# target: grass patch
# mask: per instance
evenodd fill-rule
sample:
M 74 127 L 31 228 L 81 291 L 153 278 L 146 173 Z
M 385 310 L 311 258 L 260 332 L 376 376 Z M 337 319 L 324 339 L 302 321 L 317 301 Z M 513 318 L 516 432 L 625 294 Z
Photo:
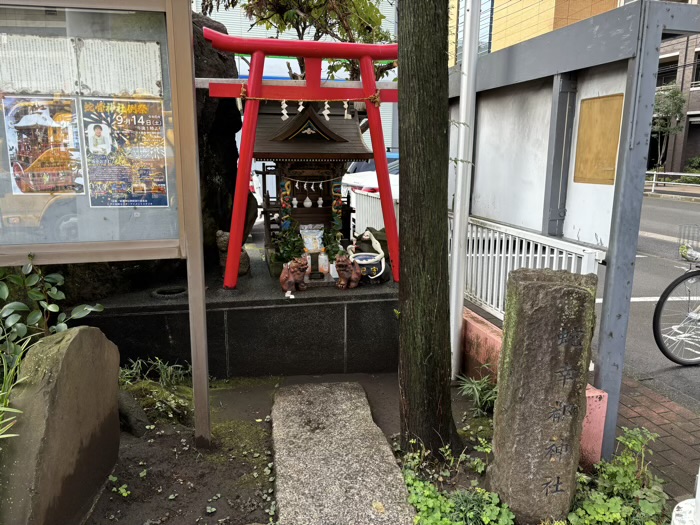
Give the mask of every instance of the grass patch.
M 184 385 L 175 385 L 165 388 L 160 383 L 150 380 L 143 380 L 136 383 L 124 385 L 123 389 L 132 394 L 141 405 L 152 422 L 169 422 L 176 421 L 187 426 L 193 426 L 193 392 L 191 387 Z

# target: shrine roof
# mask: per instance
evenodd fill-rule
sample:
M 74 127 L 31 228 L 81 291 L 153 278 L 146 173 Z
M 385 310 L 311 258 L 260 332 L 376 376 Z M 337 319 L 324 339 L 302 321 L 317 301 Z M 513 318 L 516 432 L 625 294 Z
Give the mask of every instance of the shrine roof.
M 279 101 L 262 101 L 258 115 L 254 156 L 255 160 L 302 160 L 347 161 L 371 159 L 374 155 L 366 146 L 361 134 L 357 115 L 350 104 L 348 111 L 349 119 L 345 119 L 345 110 L 342 102 L 329 103 L 330 109 L 328 121 L 323 114 L 324 103 L 305 103 L 302 111 L 298 112 L 298 101 L 288 101 L 286 110 L 289 118 L 282 121 L 282 109 Z

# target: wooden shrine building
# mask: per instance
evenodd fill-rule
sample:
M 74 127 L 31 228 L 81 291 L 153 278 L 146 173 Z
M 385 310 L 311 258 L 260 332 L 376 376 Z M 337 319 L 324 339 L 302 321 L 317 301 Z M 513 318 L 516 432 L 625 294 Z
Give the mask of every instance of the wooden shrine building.
M 346 199 L 341 196 L 341 182 L 348 162 L 372 159 L 374 154 L 369 151 L 363 140 L 357 115 L 352 103 L 332 102 L 304 102 L 303 106 L 294 101 L 285 106 L 274 100 L 260 103 L 254 150 L 254 160 L 265 162 L 263 181 L 263 214 L 265 222 L 265 246 L 268 253 L 272 248 L 272 237 L 276 231 L 289 228 L 293 225 L 319 224 L 342 233 L 345 238 L 349 237 L 350 209 Z M 267 175 L 274 174 L 276 178 L 276 192 L 271 196 L 266 184 Z

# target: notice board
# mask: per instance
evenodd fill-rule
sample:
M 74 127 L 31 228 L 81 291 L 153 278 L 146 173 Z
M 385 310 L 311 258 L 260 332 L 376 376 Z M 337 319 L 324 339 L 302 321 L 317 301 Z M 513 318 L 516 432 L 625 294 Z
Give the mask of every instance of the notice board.
M 581 100 L 575 162 L 574 183 L 613 185 L 615 180 L 618 151 L 619 146 L 624 95 L 620 94 L 605 96 Z

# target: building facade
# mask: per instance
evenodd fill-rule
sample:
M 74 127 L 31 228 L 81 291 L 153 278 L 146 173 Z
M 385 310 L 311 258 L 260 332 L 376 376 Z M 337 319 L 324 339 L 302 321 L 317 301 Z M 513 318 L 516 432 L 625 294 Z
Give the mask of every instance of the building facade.
M 482 4 L 480 46 L 480 52 L 494 52 L 546 33 L 614 9 L 631 0 L 484 0 Z M 666 171 L 681 172 L 685 170 L 689 159 L 700 156 L 700 35 L 668 39 L 662 45 L 657 81 L 657 88 L 676 83 L 686 98 L 685 121 L 681 132 L 669 138 L 666 154 L 662 162 Z M 651 139 L 648 168 L 655 166 L 658 160 L 658 149 L 656 139 Z M 689 4 L 698 4 L 700 0 L 665 0 Z
M 661 88 L 666 85 L 675 83 L 684 95 L 686 101 L 685 114 L 685 121 L 681 132 L 670 137 L 664 163 L 665 171 L 676 172 L 684 172 L 689 159 L 700 156 L 700 35 L 672 39 L 662 43 L 659 68 L 657 79 L 657 88 Z M 655 140 L 652 140 L 649 161 L 650 169 L 655 164 L 658 156 Z

